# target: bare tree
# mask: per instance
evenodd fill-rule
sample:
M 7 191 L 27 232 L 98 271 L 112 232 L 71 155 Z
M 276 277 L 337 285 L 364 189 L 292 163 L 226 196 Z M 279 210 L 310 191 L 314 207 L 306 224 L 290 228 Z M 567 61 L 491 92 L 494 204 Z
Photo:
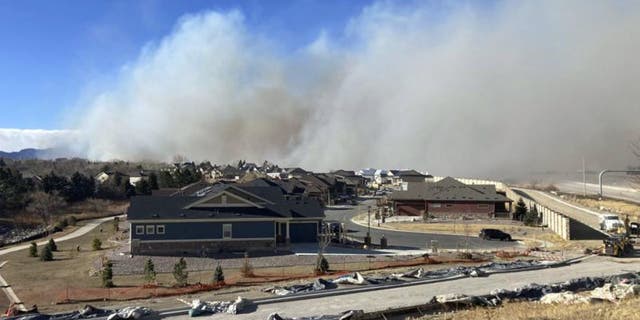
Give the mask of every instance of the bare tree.
M 40 217 L 45 227 L 49 226 L 51 222 L 51 217 L 55 212 L 64 207 L 66 203 L 63 198 L 56 193 L 46 193 L 41 191 L 37 191 L 31 195 L 31 200 L 27 208 L 28 212 L 35 214 Z

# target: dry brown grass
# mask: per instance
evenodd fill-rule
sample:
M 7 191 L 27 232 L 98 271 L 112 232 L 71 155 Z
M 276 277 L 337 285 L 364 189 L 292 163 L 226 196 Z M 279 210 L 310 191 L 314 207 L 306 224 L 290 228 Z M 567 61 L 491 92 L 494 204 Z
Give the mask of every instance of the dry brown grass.
M 28 250 L 26 249 L 3 255 L 0 260 L 8 262 L 0 271 L 22 301 L 27 305 L 36 304 L 40 306 L 47 306 L 55 301 L 52 293 L 70 286 L 98 287 L 101 283 L 100 277 L 91 275 L 94 270 L 93 262 L 104 254 L 106 250 L 96 251 L 91 251 L 91 241 L 97 237 L 102 241 L 104 247 L 109 248 L 110 244 L 107 239 L 113 235 L 112 223 L 109 221 L 90 232 L 80 237 L 56 244 L 59 251 L 54 252 L 54 261 L 46 262 L 41 262 L 38 258 L 28 257 Z M 81 252 L 75 251 L 79 244 Z
M 419 318 L 425 320 L 473 320 L 480 319 L 503 320 L 572 320 L 624 320 L 639 319 L 640 297 L 624 300 L 617 304 L 608 303 L 592 304 L 576 304 L 568 305 L 564 304 L 552 305 L 543 304 L 532 302 L 507 303 L 496 309 L 480 308 L 453 313 L 430 316 Z
M 564 200 L 573 204 L 591 209 L 607 211 L 621 215 L 621 219 L 626 218 L 623 216 L 628 215 L 632 221 L 640 221 L 640 205 L 626 201 L 607 198 L 601 200 L 591 197 L 584 197 L 579 195 L 569 194 L 563 194 Z

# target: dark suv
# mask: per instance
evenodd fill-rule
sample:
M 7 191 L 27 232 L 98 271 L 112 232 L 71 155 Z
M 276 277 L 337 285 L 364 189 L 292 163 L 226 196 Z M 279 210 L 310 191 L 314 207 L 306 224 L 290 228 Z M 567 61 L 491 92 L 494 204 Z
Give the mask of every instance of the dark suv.
M 511 235 L 500 230 L 496 229 L 482 229 L 480 232 L 479 237 L 485 240 L 490 240 L 495 239 L 503 241 L 512 241 Z

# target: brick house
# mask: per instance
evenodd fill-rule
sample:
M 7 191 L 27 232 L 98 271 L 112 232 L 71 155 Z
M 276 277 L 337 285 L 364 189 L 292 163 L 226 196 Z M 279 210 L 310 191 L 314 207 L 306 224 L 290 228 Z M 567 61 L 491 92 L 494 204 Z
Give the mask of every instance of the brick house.
M 497 212 L 510 212 L 512 200 L 497 192 L 494 185 L 468 185 L 450 177 L 448 177 L 436 182 L 409 183 L 406 190 L 395 191 L 389 198 L 393 206 L 394 212 L 399 215 L 423 216 L 426 212 L 430 217 L 445 218 L 476 217 L 495 217 Z
M 133 197 L 127 213 L 127 217 L 130 227 L 131 253 L 149 255 L 188 255 L 203 256 L 224 251 L 272 251 L 277 248 L 287 249 L 290 243 L 317 242 L 317 236 L 324 218 L 324 212 L 318 200 L 302 196 L 294 196 L 286 194 L 278 186 L 239 186 L 220 184 L 209 187 L 194 194 L 171 196 L 145 196 Z

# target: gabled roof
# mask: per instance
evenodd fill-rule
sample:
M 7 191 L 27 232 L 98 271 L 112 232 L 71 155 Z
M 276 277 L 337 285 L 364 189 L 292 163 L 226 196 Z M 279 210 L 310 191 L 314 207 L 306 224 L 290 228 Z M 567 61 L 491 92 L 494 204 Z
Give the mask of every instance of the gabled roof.
M 390 197 L 391 200 L 410 200 L 433 201 L 479 202 L 508 202 L 512 200 L 496 192 L 495 185 L 467 185 L 451 177 L 447 177 L 437 182 L 433 183 L 422 182 L 418 183 L 409 183 L 407 190 L 399 191 L 395 191 Z
M 132 220 L 159 219 L 244 219 L 271 218 L 324 218 L 323 208 L 317 200 L 300 196 L 293 198 L 286 196 L 278 186 L 255 186 L 225 185 L 221 184 L 213 187 L 210 192 L 202 196 L 175 196 L 171 197 L 161 196 L 139 196 L 131 198 L 131 204 L 128 210 L 128 219 Z M 247 199 L 244 203 L 236 205 L 231 204 L 227 206 L 205 206 L 206 200 L 227 192 L 234 197 Z M 252 203 L 256 205 L 247 205 Z
M 427 176 L 415 170 L 411 169 L 412 170 L 401 170 L 396 173 L 394 173 L 394 175 L 402 177 L 405 176 L 412 176 L 427 177 Z

